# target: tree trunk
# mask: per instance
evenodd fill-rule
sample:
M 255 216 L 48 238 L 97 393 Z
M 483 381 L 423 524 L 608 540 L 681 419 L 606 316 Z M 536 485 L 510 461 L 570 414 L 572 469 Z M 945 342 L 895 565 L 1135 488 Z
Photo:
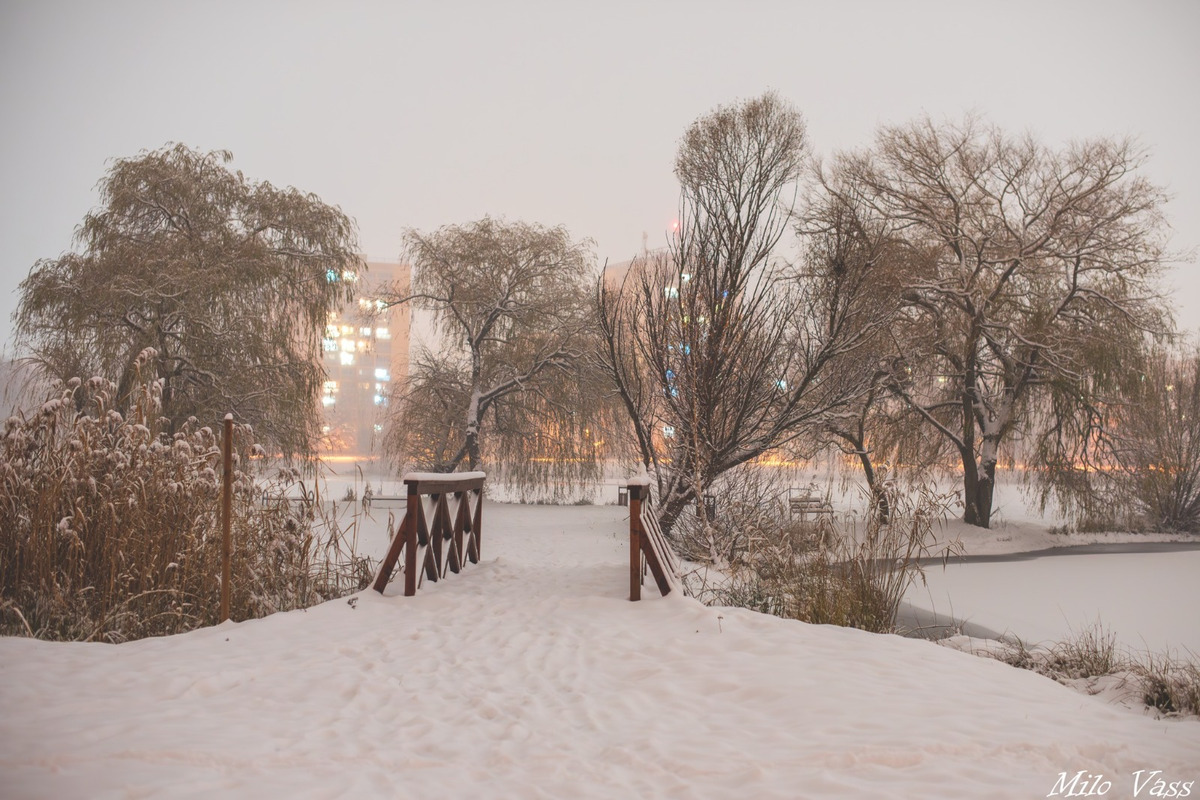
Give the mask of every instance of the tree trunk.
M 868 452 L 859 444 L 856 453 L 863 468 L 865 479 L 872 497 L 875 503 L 876 515 L 878 522 L 886 525 L 890 519 L 890 503 L 885 489 L 879 482 Z
M 478 431 L 477 427 L 475 428 L 468 428 L 466 435 L 465 447 L 467 452 L 468 468 L 469 471 L 476 471 L 479 467 L 481 460 Z
M 995 461 L 976 462 L 973 454 L 963 453 L 962 458 L 964 470 L 963 498 L 964 504 L 963 522 L 985 528 L 990 528 L 990 519 L 992 510 L 995 480 Z
M 694 500 L 694 491 L 687 487 L 677 491 L 671 489 L 667 490 L 665 499 L 660 498 L 657 509 L 657 518 L 664 535 L 669 536 L 674 525 L 683 513 Z

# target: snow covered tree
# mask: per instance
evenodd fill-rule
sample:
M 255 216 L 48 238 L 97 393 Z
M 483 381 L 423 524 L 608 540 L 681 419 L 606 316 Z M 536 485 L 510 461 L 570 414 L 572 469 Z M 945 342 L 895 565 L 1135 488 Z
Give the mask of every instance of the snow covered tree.
M 1084 381 L 1104 364 L 1137 358 L 1145 331 L 1164 330 L 1169 324 L 1155 281 L 1164 264 L 1162 191 L 1137 173 L 1144 156 L 1128 141 L 1090 140 L 1055 151 L 1027 136 L 1016 139 L 971 118 L 961 125 L 936 125 L 927 119 L 903 126 L 882 128 L 872 151 L 843 157 L 836 168 L 881 217 L 893 221 L 910 253 L 903 312 L 892 327 L 904 353 L 890 386 L 953 451 L 963 467 L 964 521 L 987 528 L 990 524 L 996 467 L 1002 447 L 1029 420 L 1030 403 L 1050 385 Z
M 412 295 L 390 297 L 391 303 L 408 302 L 433 314 L 442 343 L 437 351 L 417 353 L 407 385 L 398 388 L 386 437 L 389 451 L 401 461 L 440 471 L 479 468 L 485 463 L 506 468 L 509 478 L 525 485 L 552 478 L 569 482 L 586 479 L 596 464 L 599 436 L 592 423 L 596 406 L 595 373 L 588 371 L 583 357 L 589 350 L 593 327 L 589 295 L 591 255 L 587 242 L 573 242 L 565 228 L 484 219 L 462 225 L 447 226 L 428 234 L 411 230 L 407 235 L 407 251 L 413 267 Z
M 319 338 L 331 309 L 350 296 L 360 264 L 353 221 L 312 194 L 251 181 L 227 166 L 233 157 L 226 151 L 202 153 L 178 144 L 114 162 L 99 187 L 102 206 L 86 215 L 75 236 L 81 251 L 39 261 L 21 285 L 21 301 L 15 317 L 18 340 L 47 374 L 64 381 L 101 375 L 117 384 L 116 407 L 127 410 L 143 352 L 153 351 L 156 377 L 161 381 L 162 412 L 172 432 L 190 417 L 215 421 L 231 410 L 239 421 L 252 425 L 259 440 L 286 453 L 310 453 L 320 429 L 316 400 L 323 379 Z
M 599 295 L 605 362 L 625 405 L 644 464 L 657 480 L 660 523 L 669 531 L 688 504 L 697 503 L 722 474 L 815 429 L 817 420 L 865 391 L 872 371 L 856 363 L 857 352 L 877 329 L 881 318 L 871 293 L 871 258 L 788 263 L 779 257 L 778 244 L 791 227 L 792 202 L 806 159 L 805 128 L 800 114 L 772 93 L 733 106 L 722 107 L 696 121 L 684 135 L 674 166 L 681 185 L 680 225 L 668 253 L 635 261 L 619 289 L 602 286 Z

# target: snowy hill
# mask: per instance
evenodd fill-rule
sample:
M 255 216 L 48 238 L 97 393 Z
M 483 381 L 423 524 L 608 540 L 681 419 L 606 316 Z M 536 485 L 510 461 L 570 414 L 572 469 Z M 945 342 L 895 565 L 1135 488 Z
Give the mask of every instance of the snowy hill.
M 301 612 L 120 646 L 0 639 L 0 794 L 6 797 L 486 797 L 547 798 L 1046 797 L 1063 773 L 1101 775 L 1112 783 L 1111 797 L 1133 797 L 1136 770 L 1159 770 L 1167 781 L 1200 781 L 1200 724 L 1193 720 L 1157 720 L 1073 691 L 1037 675 L 921 641 L 775 619 L 743 610 L 708 608 L 682 596 L 628 603 L 624 508 L 572 509 L 488 505 L 484 522 L 483 561 L 411 598 L 366 593 Z

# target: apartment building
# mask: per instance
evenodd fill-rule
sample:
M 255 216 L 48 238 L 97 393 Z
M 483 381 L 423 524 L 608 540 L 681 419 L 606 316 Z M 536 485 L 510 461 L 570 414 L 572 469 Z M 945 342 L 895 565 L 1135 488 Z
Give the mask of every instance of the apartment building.
M 380 440 L 392 386 L 407 379 L 411 312 L 407 304 L 387 307 L 382 295 L 407 296 L 411 280 L 411 268 L 405 263 L 367 260 L 367 269 L 364 275 L 345 277 L 358 280 L 355 299 L 339 310 L 330 314 L 322 345 L 326 378 L 321 399 L 324 418 L 321 451 L 325 460 L 365 463 L 376 461 L 380 456 Z

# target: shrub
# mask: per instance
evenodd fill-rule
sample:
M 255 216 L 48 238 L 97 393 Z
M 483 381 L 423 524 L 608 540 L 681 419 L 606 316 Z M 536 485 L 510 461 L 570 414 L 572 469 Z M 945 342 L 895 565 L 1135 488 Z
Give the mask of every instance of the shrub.
M 692 593 L 708 603 L 737 606 L 817 624 L 832 624 L 879 632 L 893 632 L 901 599 L 912 582 L 924 579 L 920 560 L 934 554 L 934 526 L 946 513 L 949 498 L 919 487 L 913 496 L 902 496 L 892 486 L 885 489 L 890 513 L 885 522 L 875 506 L 876 496 L 862 523 L 837 527 L 831 515 L 821 515 L 814 521 L 791 520 L 783 515 L 782 504 L 730 503 L 709 527 L 709 534 L 698 533 L 693 522 L 685 536 L 692 544 L 690 557 L 698 556 L 696 543 L 710 544 L 710 552 L 728 559 L 723 563 L 710 559 L 725 575 L 711 585 L 691 586 Z M 956 548 L 951 544 L 942 553 L 946 556 Z
M 221 455 L 216 434 L 192 418 L 169 435 L 158 420 L 162 388 L 156 380 L 142 383 L 128 420 L 111 408 L 116 387 L 95 377 L 85 384 L 74 378 L 35 412 L 11 416 L 4 424 L 0 452 L 0 633 L 52 639 L 117 641 L 175 633 L 218 622 L 221 566 L 220 491 Z M 371 567 L 364 560 L 342 554 L 338 528 L 321 530 L 313 501 L 291 503 L 282 497 L 300 475 L 286 469 L 264 483 L 253 474 L 263 455 L 247 426 L 235 427 L 232 618 L 244 619 L 311 604 L 366 585 Z

